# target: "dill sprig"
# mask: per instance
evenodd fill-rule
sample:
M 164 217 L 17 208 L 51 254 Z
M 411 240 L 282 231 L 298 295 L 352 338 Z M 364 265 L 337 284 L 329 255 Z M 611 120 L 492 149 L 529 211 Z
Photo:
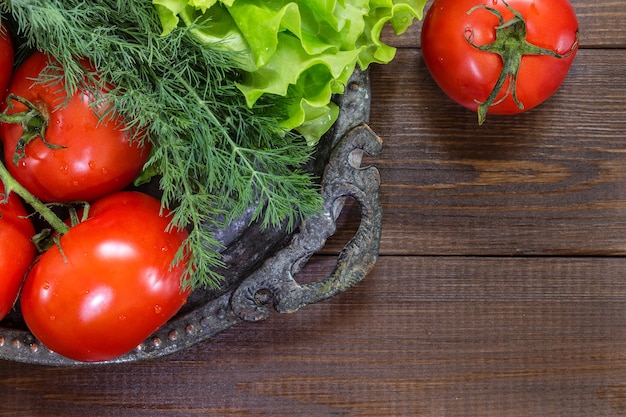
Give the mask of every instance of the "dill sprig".
M 250 109 L 235 84 L 240 74 L 235 70 L 235 53 L 198 44 L 188 33 L 194 27 L 181 27 L 166 36 L 161 36 L 161 25 L 150 0 L 107 0 L 95 2 L 72 0 L 14 0 L 0 2 L 0 9 L 13 18 L 26 47 L 44 51 L 56 59 L 59 69 L 51 68 L 46 77 L 62 77 L 69 95 L 80 89 L 89 88 L 95 92 L 97 83 L 108 83 L 114 87 L 101 97 L 96 97 L 95 107 L 121 115 L 135 140 L 150 140 L 153 151 L 144 171 L 159 176 L 162 205 L 172 210 L 170 227 L 186 227 L 191 233 L 175 259 L 191 254 L 191 259 L 182 283 L 192 288 L 217 285 L 221 278 L 214 270 L 221 262 L 218 243 L 210 231 L 226 225 L 252 207 L 256 207 L 253 219 L 268 227 L 286 223 L 291 229 L 304 217 L 320 210 L 321 198 L 311 175 L 300 168 L 311 156 L 312 150 L 301 138 L 282 129 L 278 124 L 286 104 L 283 98 L 267 96 Z M 97 69 L 97 75 L 84 67 L 77 58 L 87 58 Z

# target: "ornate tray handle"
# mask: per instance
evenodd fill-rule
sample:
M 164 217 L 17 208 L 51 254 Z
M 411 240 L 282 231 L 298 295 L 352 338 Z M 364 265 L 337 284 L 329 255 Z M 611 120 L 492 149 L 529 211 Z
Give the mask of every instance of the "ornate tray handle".
M 240 318 L 247 321 L 259 321 L 267 318 L 271 312 L 268 306 L 271 302 L 277 312 L 294 312 L 303 307 L 332 297 L 346 290 L 363 279 L 372 270 L 378 255 L 382 217 L 382 211 L 378 196 L 380 181 L 379 171 L 374 166 L 360 167 L 362 151 L 374 156 L 379 155 L 382 149 L 382 140 L 364 123 L 347 132 L 333 150 L 324 174 L 321 191 L 325 202 L 322 213 L 312 216 L 304 221 L 288 246 L 279 251 L 250 276 L 246 278 L 232 294 L 230 305 L 234 313 Z M 326 241 L 336 230 L 336 220 L 342 208 L 346 197 L 354 197 L 361 211 L 361 222 L 355 235 L 345 246 L 339 255 L 333 271 L 325 278 L 314 283 L 299 284 L 294 277 L 303 267 L 313 254 L 323 248 Z
M 376 167 L 361 167 L 361 158 L 364 152 L 376 157 L 382 151 L 382 140 L 366 125 L 369 115 L 370 92 L 367 72 L 355 71 L 345 93 L 337 98 L 341 109 L 339 117 L 327 138 L 329 144 L 319 148 L 320 154 L 310 162 L 324 164 L 311 171 L 322 173 L 321 193 L 324 200 L 323 210 L 317 215 L 304 220 L 287 245 L 273 254 L 250 275 L 237 282 L 237 286 L 172 319 L 132 351 L 115 359 L 97 364 L 120 363 L 151 359 L 180 351 L 231 327 L 243 320 L 256 321 L 268 318 L 271 303 L 278 312 L 293 312 L 305 306 L 337 295 L 363 279 L 373 267 L 377 259 L 381 229 L 382 212 L 378 197 L 380 178 Z M 346 198 L 352 198 L 358 203 L 361 213 L 361 222 L 355 236 L 343 247 L 332 273 L 319 281 L 300 285 L 294 278 L 314 253 L 322 249 L 326 241 L 336 230 L 336 221 L 343 207 Z M 66 365 L 87 365 L 61 356 L 42 345 L 24 326 L 4 327 L 0 326 L 0 359 L 59 366 Z

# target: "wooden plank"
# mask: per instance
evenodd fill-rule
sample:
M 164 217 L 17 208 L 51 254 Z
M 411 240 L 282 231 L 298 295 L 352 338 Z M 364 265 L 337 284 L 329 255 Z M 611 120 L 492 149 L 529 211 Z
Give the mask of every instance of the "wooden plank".
M 400 50 L 395 62 L 372 70 L 372 112 L 370 125 L 384 140 L 384 149 L 380 158 L 366 158 L 365 162 L 379 167 L 382 179 L 381 199 L 384 207 L 382 253 L 399 254 L 454 254 L 513 255 L 518 254 L 565 255 L 583 254 L 622 255 L 626 253 L 626 51 L 582 50 L 561 89 L 549 100 L 537 108 L 521 115 L 502 117 L 491 116 L 483 126 L 477 126 L 475 115 L 450 101 L 432 81 L 417 50 Z M 355 229 L 359 210 L 351 209 L 341 219 L 343 227 L 325 250 L 335 253 Z
M 578 17 L 581 36 L 581 48 L 626 48 L 626 32 L 623 28 L 626 17 L 626 2 L 618 0 L 599 2 L 592 2 L 584 0 L 570 0 Z M 397 37 L 389 26 L 385 27 L 382 39 L 389 44 L 400 48 L 419 47 L 422 21 L 418 19 L 405 33 Z M 424 11 L 424 15 L 431 5 L 433 0 L 429 0 Z
M 157 361 L 107 367 L 83 368 L 48 368 L 0 362 L 0 416 L 46 416 L 122 415 L 126 417 L 163 415 L 174 416 L 208 415 L 231 416 L 419 416 L 498 416 L 517 417 L 559 415 L 578 417 L 618 415 L 626 410 L 626 369 L 623 365 L 626 351 L 626 279 L 626 259 L 403 257 L 383 256 L 370 276 L 344 294 L 291 315 L 273 314 L 267 322 L 238 326 L 184 352 Z M 308 279 L 320 276 L 332 266 L 330 257 L 317 257 L 304 269 Z
M 552 99 L 534 111 L 516 117 L 490 118 L 482 128 L 476 126 L 474 116 L 450 102 L 431 80 L 419 55 L 419 24 L 394 42 L 402 48 L 392 65 L 372 67 L 372 127 L 386 141 L 382 156 L 364 160 L 379 167 L 383 181 L 381 194 L 384 212 L 381 254 L 375 269 L 364 281 L 340 296 L 289 315 L 273 314 L 267 322 L 242 324 L 186 351 L 156 361 L 107 367 L 51 368 L 0 361 L 0 416 L 35 417 L 102 415 L 187 417 L 192 416 L 468 416 L 524 417 L 531 416 L 613 416 L 626 414 L 626 257 L 626 141 L 626 33 L 622 29 L 626 13 L 626 1 L 586 2 L 571 0 L 580 18 L 583 47 L 564 86 Z M 348 204 L 339 220 L 339 229 L 320 256 L 315 256 L 297 279 L 308 282 L 326 275 L 334 265 L 334 256 L 355 231 L 360 213 L 354 204 Z

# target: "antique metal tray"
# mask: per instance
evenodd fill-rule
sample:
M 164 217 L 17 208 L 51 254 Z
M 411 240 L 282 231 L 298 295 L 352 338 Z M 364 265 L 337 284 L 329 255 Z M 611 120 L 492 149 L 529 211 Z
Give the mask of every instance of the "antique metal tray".
M 343 95 L 335 97 L 340 109 L 340 115 L 330 132 L 326 134 L 307 168 L 321 179 L 321 191 L 324 202 L 323 212 L 307 219 L 291 234 L 284 228 L 262 228 L 245 215 L 227 229 L 214 232 L 225 248 L 222 253 L 226 267 L 219 272 L 226 278 L 220 288 L 212 290 L 195 290 L 178 314 L 131 352 L 110 361 L 93 363 L 78 362 L 59 355 L 42 345 L 27 329 L 17 308 L 0 323 L 0 359 L 30 363 L 63 366 L 130 362 L 155 358 L 176 352 L 206 339 L 242 321 L 259 321 L 269 317 L 271 307 L 278 312 L 294 312 L 305 306 L 334 296 L 362 280 L 374 266 L 378 253 L 382 214 L 378 196 L 380 181 L 378 170 L 373 166 L 361 167 L 363 153 L 379 155 L 383 143 L 366 124 L 369 119 L 370 97 L 369 77 L 367 72 L 355 71 Z M 316 282 L 301 284 L 294 278 L 314 253 L 322 249 L 326 241 L 336 230 L 336 221 L 343 207 L 346 198 L 352 198 L 357 202 L 361 212 L 360 226 L 354 236 L 345 246 L 338 257 L 333 272 Z

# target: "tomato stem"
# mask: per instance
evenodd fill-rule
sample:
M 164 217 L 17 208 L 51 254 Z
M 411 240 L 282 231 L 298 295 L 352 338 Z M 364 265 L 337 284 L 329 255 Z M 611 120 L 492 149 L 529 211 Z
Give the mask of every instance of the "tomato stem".
M 35 104 L 22 97 L 10 93 L 7 97 L 7 108 L 4 112 L 0 114 L 0 123 L 5 123 L 20 124 L 22 128 L 23 132 L 17 143 L 13 156 L 13 162 L 16 166 L 20 160 L 25 156 L 25 146 L 34 139 L 40 138 L 45 145 L 52 149 L 60 149 L 65 147 L 53 144 L 45 140 L 45 134 L 49 121 L 49 115 Z M 20 103 L 26 107 L 26 110 L 14 113 L 8 113 L 14 106 L 14 102 Z
M 7 123 L 20 124 L 23 129 L 23 133 L 18 142 L 13 157 L 13 163 L 17 165 L 20 159 L 24 158 L 24 148 L 29 142 L 38 137 L 48 146 L 55 149 L 63 147 L 49 143 L 44 140 L 45 131 L 48 125 L 48 117 L 34 104 L 23 98 L 10 93 L 7 98 L 8 107 L 4 112 L 0 113 L 0 123 Z M 49 206 L 39 200 L 29 191 L 18 182 L 10 173 L 4 164 L 0 162 L 0 179 L 3 183 L 8 197 L 10 192 L 14 192 L 33 208 L 37 213 L 43 217 L 54 230 L 60 234 L 64 234 L 69 230 L 69 226 L 65 223 L 51 210 Z M 27 110 L 15 113 L 8 113 L 10 109 L 14 108 L 13 101 L 23 104 Z M 42 236 L 34 236 L 33 240 L 39 240 Z
M 39 200 L 16 180 L 12 176 L 4 164 L 0 162 L 0 179 L 4 185 L 6 197 L 12 192 L 13 192 L 19 196 L 47 221 L 50 226 L 57 232 L 62 235 L 69 231 L 70 227 L 64 222 L 44 203 Z
M 494 86 L 487 99 L 482 103 L 477 100 L 478 105 L 478 124 L 483 124 L 489 107 L 502 101 L 510 95 L 519 109 L 524 110 L 523 103 L 517 98 L 517 77 L 523 55 L 545 55 L 560 59 L 569 57 L 577 48 L 579 41 L 579 32 L 576 30 L 576 38 L 568 53 L 562 54 L 530 43 L 526 40 L 527 34 L 526 22 L 522 15 L 503 0 L 502 2 L 509 11 L 513 13 L 514 17 L 505 22 L 501 13 L 492 7 L 481 5 L 474 6 L 467 13 L 468 15 L 479 9 L 484 9 L 499 18 L 499 23 L 495 28 L 495 41 L 485 45 L 476 45 L 473 41 L 473 31 L 470 27 L 466 29 L 466 40 L 473 47 L 479 50 L 497 54 L 502 58 L 503 68 Z M 496 102 L 496 98 L 504 86 L 507 80 L 510 81 L 504 96 Z

